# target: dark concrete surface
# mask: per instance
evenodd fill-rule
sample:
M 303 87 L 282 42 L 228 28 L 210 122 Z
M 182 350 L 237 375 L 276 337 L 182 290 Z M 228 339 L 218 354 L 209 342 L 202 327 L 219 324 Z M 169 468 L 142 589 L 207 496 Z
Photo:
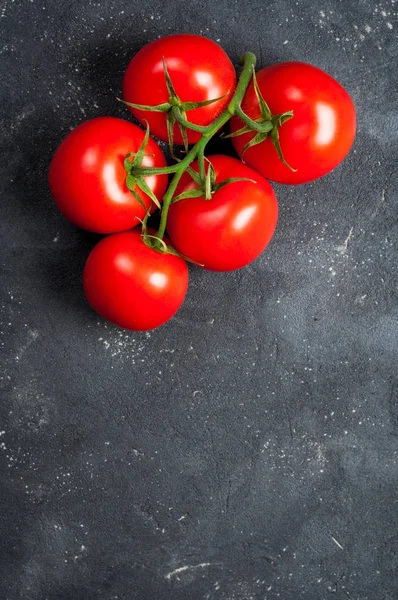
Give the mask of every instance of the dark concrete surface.
M 397 137 L 397 1 L 228 1 L 182 2 L 3 0 L 0 7 L 1 49 L 1 111 L 0 470 L 0 599 L 5 600 L 191 600 L 395 600 L 398 596 L 398 470 Z M 190 266 L 190 290 L 179 314 L 163 327 L 150 333 L 127 333 L 100 320 L 88 307 L 80 285 L 83 264 L 97 237 L 78 230 L 57 212 L 47 188 L 47 167 L 57 146 L 70 129 L 86 119 L 105 114 L 131 118 L 114 97 L 121 93 L 121 77 L 132 55 L 149 40 L 174 32 L 196 32 L 218 41 L 236 63 L 245 50 L 256 52 L 259 67 L 278 61 L 300 59 L 324 68 L 348 89 L 358 108 L 358 134 L 352 153 L 338 169 L 320 181 L 294 188 L 275 186 L 281 208 L 277 233 L 265 253 L 251 267 L 229 274 L 206 273 Z

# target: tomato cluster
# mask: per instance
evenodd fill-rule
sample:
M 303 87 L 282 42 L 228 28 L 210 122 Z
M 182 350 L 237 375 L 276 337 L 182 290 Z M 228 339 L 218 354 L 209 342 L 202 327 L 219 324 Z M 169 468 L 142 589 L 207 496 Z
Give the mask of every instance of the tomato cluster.
M 289 184 L 307 183 L 327 174 L 339 164 L 349 151 L 355 136 L 355 108 L 349 95 L 340 84 L 325 72 L 309 64 L 297 62 L 282 63 L 254 71 L 255 56 L 248 52 L 243 58 L 243 67 L 238 83 L 233 65 L 222 48 L 207 38 L 190 34 L 179 34 L 165 37 L 149 43 L 132 58 L 123 80 L 123 101 L 146 130 L 130 122 L 111 117 L 97 117 L 76 127 L 57 148 L 49 169 L 49 185 L 54 201 L 64 216 L 81 228 L 106 235 L 90 253 L 83 273 L 83 285 L 88 302 L 102 317 L 125 329 L 140 330 L 153 329 L 171 318 L 182 304 L 188 287 L 187 260 L 207 270 L 228 271 L 243 267 L 256 259 L 267 246 L 275 230 L 278 214 L 277 199 L 268 180 Z M 233 145 L 239 158 L 223 155 L 206 156 L 206 144 L 228 121 Z M 163 151 L 149 133 L 169 143 L 171 159 L 168 165 Z M 158 229 L 151 228 L 147 221 L 154 211 L 159 211 Z M 183 158 L 176 158 L 175 144 L 184 146 Z

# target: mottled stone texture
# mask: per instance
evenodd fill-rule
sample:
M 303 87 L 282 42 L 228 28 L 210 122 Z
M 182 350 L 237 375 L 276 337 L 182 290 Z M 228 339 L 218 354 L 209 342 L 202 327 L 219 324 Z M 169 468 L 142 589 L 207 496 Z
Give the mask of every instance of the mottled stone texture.
M 398 451 L 397 156 L 397 1 L 310 0 L 170 2 L 3 0 L 1 10 L 1 173 L 0 464 L 0 596 L 2 600 L 320 600 L 393 600 L 398 596 Z M 236 62 L 246 49 L 256 52 L 260 66 L 290 59 L 309 61 L 327 70 L 349 90 L 358 108 L 358 136 L 353 150 L 342 166 L 319 182 L 295 188 L 275 186 L 280 204 L 280 220 L 275 237 L 266 252 L 249 268 L 230 274 L 211 274 L 191 266 L 189 295 L 178 315 L 162 328 L 147 334 L 126 333 L 98 319 L 86 304 L 81 287 L 81 268 L 97 237 L 77 230 L 56 211 L 47 188 L 46 171 L 53 152 L 68 130 L 89 117 L 105 114 L 131 118 L 114 97 L 121 93 L 121 76 L 132 55 L 149 40 L 177 31 L 201 33 L 219 42 Z M 232 152 L 228 142 L 212 144 L 213 150 Z

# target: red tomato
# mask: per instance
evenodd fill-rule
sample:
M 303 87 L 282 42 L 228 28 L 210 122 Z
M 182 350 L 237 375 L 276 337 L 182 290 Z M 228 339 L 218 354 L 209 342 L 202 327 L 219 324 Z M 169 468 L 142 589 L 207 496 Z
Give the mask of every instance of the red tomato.
M 104 318 L 121 327 L 132 330 L 148 330 L 158 327 L 173 316 L 183 302 L 188 287 L 188 270 L 186 262 L 180 257 L 170 254 L 162 254 L 150 248 L 143 242 L 139 231 L 129 231 L 105 237 L 93 248 L 86 262 L 83 278 L 84 291 L 91 307 Z
M 111 117 L 100 117 L 84 122 L 69 133 L 56 151 L 49 168 L 49 185 L 55 203 L 63 215 L 79 227 L 93 232 L 106 233 L 122 231 L 136 226 L 146 213 L 125 184 L 126 174 L 124 167 L 124 159 L 129 152 L 137 152 L 143 141 L 145 133 L 137 126 L 124 120 Z M 163 153 L 154 140 L 149 139 L 145 151 L 149 156 L 144 157 L 142 166 L 164 167 L 166 163 Z M 162 175 L 145 178 L 149 187 L 160 200 L 167 186 L 167 175 Z M 150 204 L 150 198 L 135 187 L 147 208 Z
M 164 56 L 169 74 L 177 94 L 182 101 L 198 102 L 226 96 L 222 99 L 209 105 L 188 111 L 186 119 L 197 125 L 207 126 L 225 109 L 234 91 L 236 83 L 236 73 L 228 56 L 220 46 L 211 40 L 198 35 L 188 34 L 175 34 L 154 41 L 146 45 L 133 57 L 126 70 L 123 82 L 123 95 L 125 100 L 136 104 L 155 105 L 168 102 L 169 99 L 162 62 Z M 151 133 L 163 140 L 168 141 L 165 113 L 143 111 L 129 108 L 134 115 L 142 124 L 145 120 L 149 121 Z M 188 135 L 188 143 L 195 143 L 200 137 L 200 133 L 189 130 Z M 182 144 L 183 140 L 176 124 L 173 131 L 175 143 Z
M 286 162 L 297 171 L 293 172 L 281 162 L 269 137 L 258 145 L 249 148 L 243 155 L 243 160 L 267 178 L 280 183 L 297 184 L 312 181 L 330 172 L 342 161 L 349 151 L 354 140 L 356 127 L 356 113 L 352 100 L 344 88 L 332 77 L 317 67 L 302 62 L 287 62 L 264 68 L 256 74 L 259 88 L 273 115 L 293 110 L 294 116 L 279 128 L 280 143 Z M 242 109 L 251 118 L 256 119 L 260 116 L 260 112 L 252 83 L 251 83 L 242 102 Z M 254 136 L 253 132 L 232 138 L 235 149 L 242 158 L 242 148 Z M 231 120 L 231 131 L 234 132 L 244 126 L 240 119 L 234 116 Z
M 202 265 L 205 269 L 217 271 L 227 271 L 237 269 L 246 265 L 258 257 L 268 244 L 276 227 L 278 210 L 276 197 L 270 184 L 260 175 L 237 159 L 222 155 L 208 157 L 216 174 L 216 182 L 220 183 L 227 178 L 243 177 L 256 181 L 242 181 L 230 183 L 215 192 L 211 200 L 207 200 L 202 196 L 198 198 L 188 198 L 171 204 L 167 222 L 167 230 L 173 245 L 181 254 Z M 198 187 L 186 172 L 182 177 L 176 192 L 175 196 L 188 190 Z M 198 170 L 196 161 L 191 167 Z

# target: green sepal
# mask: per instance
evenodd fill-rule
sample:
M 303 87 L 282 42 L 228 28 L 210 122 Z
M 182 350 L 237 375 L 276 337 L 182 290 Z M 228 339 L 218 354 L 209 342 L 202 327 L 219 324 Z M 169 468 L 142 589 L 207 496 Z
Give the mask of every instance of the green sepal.
M 189 198 L 195 198 L 202 197 L 203 195 L 203 190 L 199 188 L 193 188 L 189 190 L 180 194 L 172 199 L 171 204 L 175 203 L 181 200 Z
M 160 238 L 155 235 L 148 234 L 145 229 L 142 234 L 143 241 L 147 246 L 156 251 L 163 254 L 171 254 L 178 257 L 183 259 L 188 262 L 203 267 L 204 265 L 190 259 L 173 248 L 165 243 L 163 239 Z
M 248 143 L 245 144 L 242 150 L 242 157 L 249 148 L 261 143 L 269 137 L 282 163 L 292 171 L 297 171 L 289 165 L 284 158 L 280 144 L 278 128 L 294 116 L 293 111 L 289 111 L 273 116 L 268 105 L 262 95 L 259 88 L 254 67 L 253 65 L 253 86 L 259 106 L 261 115 L 259 119 L 253 120 L 253 128 L 247 121 L 242 128 L 225 136 L 227 138 L 231 138 L 255 131 L 257 132 Z M 262 124 L 261 131 L 258 131 L 254 124 Z M 247 120 L 251 119 L 240 110 L 242 114 Z
M 223 96 L 218 98 L 197 102 L 182 102 L 177 94 L 170 76 L 167 67 L 164 57 L 162 57 L 163 69 L 166 81 L 166 85 L 169 96 L 169 109 L 167 113 L 167 125 L 169 145 L 172 156 L 174 157 L 174 135 L 173 131 L 176 121 L 181 134 L 185 151 L 188 152 L 189 145 L 187 131 L 188 128 L 201 133 L 205 132 L 207 128 L 203 126 L 192 124 L 187 119 L 186 111 L 209 105 L 220 100 Z
M 179 123 L 178 124 L 186 128 L 203 134 L 208 130 L 208 126 L 203 126 L 197 125 L 188 121 L 186 117 L 183 116 L 185 113 L 183 109 L 184 107 L 184 102 L 181 107 L 175 106 L 173 108 L 175 120 Z
M 143 242 L 149 247 L 161 253 L 167 253 L 167 248 L 168 250 L 167 244 L 161 239 L 155 235 L 153 235 L 146 233 L 146 227 L 142 234 Z
M 190 263 L 200 267 L 204 267 L 204 264 L 200 263 L 197 262 L 180 253 L 176 250 L 170 246 L 166 246 L 167 248 L 167 253 L 177 256 Z
M 236 131 L 223 136 L 225 139 L 230 138 L 237 137 L 244 134 L 253 132 L 253 129 L 251 128 L 247 125 Z
M 131 191 L 133 191 L 135 187 L 137 182 L 137 178 L 129 173 L 128 173 L 126 177 L 126 184 L 127 188 Z
M 268 121 L 272 119 L 272 114 L 270 110 L 268 105 L 262 96 L 258 86 L 255 70 L 254 66 L 252 67 L 253 75 L 253 84 L 256 96 L 259 103 L 260 111 L 263 118 Z
M 275 116 L 274 118 L 273 116 L 273 120 L 277 120 L 277 124 L 280 126 L 281 126 L 285 123 L 292 118 L 293 118 L 294 114 L 292 110 L 288 111 L 285 111 L 287 112 Z
M 251 182 L 255 184 L 258 183 L 254 180 L 249 178 L 228 178 L 223 181 L 219 183 L 214 186 L 214 192 L 218 191 L 226 185 L 236 182 L 243 181 L 247 181 Z
M 168 132 L 169 147 L 171 156 L 174 160 L 176 158 L 174 152 L 174 134 L 173 130 L 174 128 L 175 120 L 174 116 L 172 112 L 168 112 L 166 116 L 167 134 Z
M 177 107 L 172 107 L 172 111 L 174 118 L 178 125 L 183 141 L 185 151 L 188 152 L 188 140 L 186 126 L 180 123 L 176 117 L 176 113 L 181 114 L 182 118 L 186 121 L 186 115 L 185 111 Z
M 215 179 L 216 179 L 215 174 L 214 168 L 210 161 L 205 157 L 204 158 L 205 160 L 208 164 L 208 169 L 205 177 L 204 188 L 204 196 L 205 200 L 210 200 L 212 197 L 214 189 Z
M 147 121 L 146 131 L 143 140 L 137 152 L 127 154 L 124 160 L 124 166 L 126 173 L 126 186 L 143 208 L 147 212 L 147 207 L 136 190 L 136 186 L 143 192 L 155 203 L 158 208 L 160 208 L 160 203 L 148 185 L 143 175 L 142 176 L 132 175 L 132 170 L 141 166 L 143 158 L 146 156 L 145 151 L 149 138 L 149 125 Z
M 134 108 L 140 110 L 154 112 L 166 112 L 170 109 L 171 105 L 168 103 L 162 103 L 158 105 L 146 105 L 129 102 L 118 97 L 116 97 L 117 100 L 122 103 L 129 107 Z
M 212 165 L 209 160 L 209 167 L 208 171 L 210 174 L 210 179 L 212 187 L 215 185 L 216 176 L 215 175 L 215 171 L 213 165 Z M 206 157 L 205 158 L 206 160 Z
M 150 198 L 159 209 L 161 208 L 160 202 L 152 191 L 143 177 L 139 177 L 138 176 L 136 185 L 147 195 L 150 197 Z
M 144 210 L 147 211 L 148 209 L 148 207 L 147 207 L 138 193 L 135 189 L 131 190 L 130 190 L 132 194 L 137 201 Z
M 262 142 L 267 138 L 269 134 L 267 133 L 258 133 L 247 143 L 246 143 L 242 150 L 242 158 L 247 149 L 249 148 L 256 145 L 261 143 Z
M 289 168 L 291 171 L 295 172 L 298 170 L 293 168 L 288 164 L 284 158 L 280 144 L 278 128 L 276 127 L 275 126 L 270 135 L 271 140 L 274 147 L 277 153 L 279 158 L 285 166 Z
M 127 173 L 131 172 L 135 167 L 134 162 L 134 157 L 136 157 L 137 153 L 132 153 L 132 152 L 127 154 L 124 160 L 124 168 Z M 153 154 L 147 154 L 145 153 L 141 156 L 146 157 L 152 157 L 155 155 Z M 133 160 L 131 160 L 129 159 L 133 158 Z
M 171 203 L 174 203 L 184 199 L 193 198 L 203 197 L 205 195 L 202 188 L 193 188 L 182 193 L 172 199 Z M 249 181 L 255 184 L 258 183 L 254 180 L 249 178 L 228 178 L 223 181 L 217 184 L 216 184 L 213 179 L 211 195 L 223 188 L 224 186 L 235 182 L 242 181 Z M 212 176 L 210 173 L 209 179 L 211 182 Z M 211 171 L 209 167 L 208 174 L 210 170 Z M 198 183 L 201 185 L 201 182 Z M 213 171 L 214 174 L 214 168 Z
M 144 239 L 147 235 L 147 223 L 149 218 L 151 214 L 152 203 L 150 203 L 149 207 L 145 207 L 146 211 L 144 218 L 142 219 L 136 218 L 140 221 L 141 225 L 141 237 Z
M 210 105 L 226 97 L 226 95 L 223 95 L 223 96 L 203 101 L 193 102 L 182 102 L 183 107 L 186 111 L 195 109 Z
M 236 114 L 243 120 L 244 116 L 248 120 L 252 122 L 252 124 L 246 123 L 241 129 L 226 135 L 222 137 L 227 138 L 231 138 L 239 136 L 248 133 L 256 132 L 257 133 L 269 133 L 273 129 L 274 125 L 273 121 L 265 120 L 265 121 L 261 118 L 257 120 L 252 120 L 242 111 Z
M 191 177 L 197 186 L 198 184 L 199 188 L 202 184 L 202 180 L 198 172 L 194 170 L 191 166 L 188 166 L 186 170 L 187 172 Z
M 126 172 L 126 173 L 130 173 L 133 167 L 132 161 L 130 159 L 133 155 L 133 153 L 128 153 L 125 158 L 124 161 L 124 168 Z
M 133 155 L 133 159 L 132 163 L 133 167 L 139 167 L 141 164 L 144 157 L 145 149 L 147 145 L 149 138 L 149 124 L 146 120 L 146 130 L 144 138 L 138 151 L 134 154 Z
M 172 81 L 168 72 L 168 71 L 164 57 L 162 57 L 162 61 L 164 74 L 165 76 L 167 89 L 170 97 L 174 99 L 178 99 L 179 100 L 173 85 Z

